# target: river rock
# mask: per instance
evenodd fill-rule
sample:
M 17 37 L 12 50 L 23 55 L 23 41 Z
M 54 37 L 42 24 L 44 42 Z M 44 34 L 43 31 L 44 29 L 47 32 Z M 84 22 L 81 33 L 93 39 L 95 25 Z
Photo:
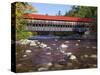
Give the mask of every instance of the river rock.
M 31 53 L 33 51 L 29 50 L 26 50 L 26 53 Z
M 59 47 L 64 48 L 68 48 L 68 45 L 64 44 L 63 44 Z
M 69 59 L 72 60 L 76 60 L 77 59 L 75 55 L 71 55 Z
M 89 57 L 94 58 L 96 59 L 97 57 L 97 55 L 95 54 L 93 54 Z
M 47 44 L 41 43 L 40 46 L 42 48 L 46 48 L 47 46 Z
M 37 71 L 47 71 L 48 69 L 49 68 L 41 67 L 37 69 L 39 70 Z

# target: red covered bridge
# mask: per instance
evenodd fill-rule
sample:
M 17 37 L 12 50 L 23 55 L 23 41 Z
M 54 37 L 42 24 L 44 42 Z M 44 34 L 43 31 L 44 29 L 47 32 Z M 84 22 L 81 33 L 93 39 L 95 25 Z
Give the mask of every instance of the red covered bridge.
M 83 32 L 88 31 L 90 26 L 94 23 L 92 22 L 95 22 L 95 19 L 89 18 L 82 18 L 74 17 L 60 16 L 51 16 L 47 15 L 33 14 L 24 14 L 24 18 L 28 21 L 27 25 L 26 30 L 31 31 L 70 31 Z

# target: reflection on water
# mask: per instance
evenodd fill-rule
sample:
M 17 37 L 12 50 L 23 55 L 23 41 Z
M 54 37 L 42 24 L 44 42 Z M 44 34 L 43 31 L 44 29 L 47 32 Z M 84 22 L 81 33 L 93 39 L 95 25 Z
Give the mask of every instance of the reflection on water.
M 96 40 L 59 40 L 55 39 L 57 40 L 37 40 L 33 41 L 35 40 L 28 41 L 30 42 L 25 45 L 21 44 L 17 44 L 17 51 L 16 55 L 17 61 L 16 60 L 17 65 L 16 63 L 17 71 L 19 72 L 36 71 L 53 70 L 71 69 L 76 69 L 89 68 L 93 68 L 97 67 L 97 45 Z

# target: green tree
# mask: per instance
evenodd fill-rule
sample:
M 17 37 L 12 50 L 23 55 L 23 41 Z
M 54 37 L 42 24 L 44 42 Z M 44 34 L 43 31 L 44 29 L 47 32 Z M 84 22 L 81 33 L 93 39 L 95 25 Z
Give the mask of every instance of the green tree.
M 96 19 L 96 22 L 91 25 L 91 29 L 93 30 L 97 30 L 97 7 L 93 7 L 85 6 L 73 6 L 71 10 L 69 12 L 65 12 L 67 13 L 63 16 L 66 16 L 76 17 L 87 18 L 92 18 Z
M 25 2 L 17 2 L 16 5 L 16 36 L 17 40 L 20 39 L 24 39 L 32 35 L 32 33 L 30 32 L 26 32 L 25 29 L 27 21 L 23 18 L 23 14 L 25 14 L 28 9 L 28 12 L 26 13 L 32 13 L 37 12 L 36 9 L 27 3 Z

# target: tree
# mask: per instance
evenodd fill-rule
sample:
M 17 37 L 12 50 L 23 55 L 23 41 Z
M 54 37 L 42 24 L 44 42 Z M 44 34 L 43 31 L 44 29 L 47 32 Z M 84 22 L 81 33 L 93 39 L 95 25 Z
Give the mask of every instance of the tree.
M 96 22 L 91 25 L 92 30 L 95 30 L 96 32 L 97 28 L 97 7 L 93 7 L 81 6 L 73 6 L 71 10 L 69 12 L 65 12 L 67 13 L 63 16 L 66 16 L 76 17 L 87 18 L 92 18 L 96 19 Z
M 17 2 L 16 5 L 16 36 L 17 40 L 22 39 L 24 39 L 32 35 L 32 33 L 31 32 L 27 32 L 26 33 L 25 28 L 27 21 L 23 18 L 23 14 L 25 14 L 28 9 L 29 14 L 30 13 L 32 13 L 36 12 L 36 9 L 27 3 L 25 2 Z

